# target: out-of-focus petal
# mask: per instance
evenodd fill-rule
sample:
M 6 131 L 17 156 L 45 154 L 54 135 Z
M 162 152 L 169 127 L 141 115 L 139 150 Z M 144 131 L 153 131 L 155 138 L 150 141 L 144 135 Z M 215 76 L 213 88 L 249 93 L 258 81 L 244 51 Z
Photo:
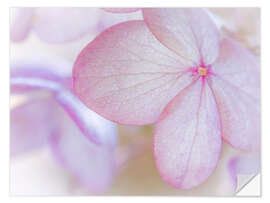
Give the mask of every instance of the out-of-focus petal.
M 102 145 L 98 146 L 90 142 L 82 135 L 80 131 L 75 124 L 71 119 L 62 109 L 57 109 L 61 112 L 57 112 L 57 125 L 58 127 L 54 135 L 51 140 L 51 146 L 54 153 L 57 159 L 74 175 L 78 178 L 79 182 L 83 184 L 87 187 L 90 192 L 98 193 L 103 192 L 110 186 L 113 180 L 115 170 L 114 165 L 114 158 L 112 148 Z M 109 131 L 107 136 L 110 136 Z M 89 124 L 91 121 L 89 119 Z
M 67 171 L 52 158 L 50 148 L 44 148 L 22 156 L 17 156 L 10 160 L 10 194 L 13 196 L 34 196 L 71 195 L 77 195 L 74 191 L 75 187 L 79 187 L 74 184 L 73 178 L 68 171 Z M 87 194 L 83 193 L 82 196 Z
M 259 54 L 260 50 L 260 28 L 261 24 L 260 15 L 260 8 L 209 8 L 220 20 L 221 24 L 221 29 L 224 33 L 237 40 L 254 52 L 255 54 Z
M 114 159 L 113 150 L 117 140 L 117 132 L 114 124 L 104 119 L 84 106 L 74 94 L 55 82 L 40 78 L 26 78 L 20 78 L 20 85 L 32 86 L 50 91 L 57 102 L 59 102 L 49 107 L 50 111 L 47 116 L 43 115 L 39 116 L 46 108 L 48 101 L 44 101 L 44 105 L 37 106 L 37 108 L 30 103 L 29 106 L 31 115 L 27 115 L 35 121 L 26 125 L 23 124 L 23 127 L 33 127 L 38 129 L 38 131 L 32 131 L 39 134 L 35 137 L 39 140 L 41 135 L 45 134 L 46 142 L 50 141 L 53 151 L 60 162 L 87 187 L 92 192 L 102 192 L 108 188 L 112 182 L 114 175 Z M 49 132 L 44 130 L 43 131 L 44 126 L 51 127 Z M 26 142 L 31 141 L 30 138 L 22 141 Z M 17 123 L 14 123 L 15 129 L 18 128 Z M 23 119 L 29 118 L 25 115 L 23 115 Z M 23 133 L 21 132 L 17 132 L 17 136 Z M 22 142 L 17 144 L 22 147 Z M 42 125 L 43 128 L 37 128 Z M 89 142 L 89 139 L 95 142 Z M 40 116 L 44 120 L 39 119 Z M 12 80 L 17 78 L 12 78 Z
M 98 31 L 101 32 L 110 27 L 119 23 L 126 22 L 124 21 L 139 20 L 143 20 L 142 14 L 141 12 L 123 13 L 115 13 L 113 14 L 105 11 L 101 9 L 100 12 L 100 19 L 98 25 Z
M 33 28 L 38 36 L 43 40 L 47 42 L 54 43 L 59 43 L 77 39 L 83 35 L 87 33 L 92 33 L 90 32 L 96 31 L 96 27 L 99 17 L 99 8 L 37 8 L 35 12 L 35 21 L 33 25 Z
M 222 121 L 223 135 L 222 133 L 223 139 L 237 149 L 248 150 L 258 150 L 260 143 L 260 71 L 258 59 L 247 50 L 237 43 L 228 39 L 224 39 L 221 44 L 221 52 L 219 57 L 212 67 L 215 74 L 210 82 L 214 90 L 217 100 Z
M 11 110 L 10 117 L 10 150 L 11 156 L 17 155 L 37 149 L 43 146 L 48 143 L 48 139 L 53 129 L 53 126 L 51 118 L 52 109 L 53 105 L 48 99 L 44 99 L 42 100 L 35 100 L 25 104 L 23 104 Z
M 74 65 L 73 74 L 73 81 L 75 92 L 84 103 L 90 108 L 106 118 L 124 124 L 141 125 L 155 122 L 163 109 L 173 97 L 191 81 L 191 76 L 186 72 L 190 64 L 179 57 L 156 40 L 143 21 L 129 21 L 113 26 L 105 31 L 83 49 L 79 55 Z
M 115 146 L 117 142 L 117 138 L 118 136 L 116 126 L 111 122 L 105 119 L 89 109 L 71 92 L 66 90 L 62 90 L 54 95 L 56 100 L 63 108 L 69 115 L 77 125 L 81 131 L 87 138 L 96 143 L 101 145 L 105 145 L 110 148 Z
M 221 125 L 216 103 L 210 88 L 205 82 L 202 86 L 203 81 L 200 80 L 185 89 L 176 97 L 172 101 L 165 109 L 160 119 L 157 123 L 154 140 L 154 154 L 157 167 L 163 179 L 170 184 L 177 188 L 184 189 L 189 189 L 202 183 L 211 175 L 216 167 L 219 157 L 221 149 Z
M 227 165 L 231 181 L 235 187 L 236 190 L 237 184 L 237 176 L 240 175 L 255 175 L 259 173 L 260 169 L 260 158 L 258 155 L 254 154 L 248 155 L 249 154 L 245 155 L 240 155 L 232 157 L 231 158 L 228 162 L 228 165 Z
M 72 65 L 69 61 L 54 55 L 50 54 L 43 54 L 37 53 L 34 51 L 27 51 L 29 52 L 19 55 L 17 55 L 11 59 L 10 65 L 11 69 L 11 77 L 17 76 L 28 77 L 38 77 L 50 80 L 54 80 L 59 82 L 59 80 L 63 80 L 72 76 Z
M 141 9 L 139 8 L 101 8 L 104 10 L 108 12 L 115 13 L 126 13 L 135 12 Z
M 176 9 L 168 8 L 167 9 L 161 8 L 142 8 L 144 20 L 152 32 L 158 40 L 170 49 L 184 58 L 189 58 L 187 59 L 194 61 L 198 66 L 203 61 L 205 65 L 210 64 L 215 60 L 218 55 L 219 51 L 219 43 L 220 37 L 219 32 L 215 24 L 211 20 L 207 13 L 203 9 L 197 8 L 174 8 Z
M 11 22 L 10 23 L 10 39 L 15 42 L 21 41 L 25 39 L 27 36 L 31 28 L 33 20 L 33 16 L 35 9 L 33 8 L 11 8 L 10 13 Z
M 51 68 L 46 68 L 42 69 L 42 75 L 39 68 L 33 68 L 31 69 L 22 67 L 18 68 L 16 74 L 11 74 L 11 78 L 10 82 L 11 86 L 11 89 L 21 90 L 34 89 L 43 89 L 49 91 L 55 99 L 70 116 L 73 120 L 78 126 L 82 133 L 90 140 L 98 144 L 102 144 L 114 146 L 117 140 L 117 133 L 115 127 L 116 126 L 90 110 L 83 104 L 80 101 L 71 91 L 61 84 L 61 81 L 58 77 L 58 81 L 54 79 L 57 78 L 57 74 L 53 74 L 56 72 L 49 69 Z M 38 67 L 40 64 L 32 64 L 25 67 Z M 28 70 L 31 70 L 28 75 L 27 72 Z
M 49 63 L 42 60 L 37 60 L 39 61 L 17 62 L 11 65 L 11 72 L 10 76 L 11 78 L 10 83 L 10 87 L 12 92 L 22 92 L 31 90 L 36 89 L 48 89 L 51 91 L 59 91 L 62 87 L 70 88 L 71 78 L 71 73 L 69 68 L 65 69 L 68 71 L 63 71 L 63 67 L 68 67 L 69 63 L 65 63 L 65 62 L 57 64 L 58 63 Z M 58 69 L 59 66 L 62 69 Z

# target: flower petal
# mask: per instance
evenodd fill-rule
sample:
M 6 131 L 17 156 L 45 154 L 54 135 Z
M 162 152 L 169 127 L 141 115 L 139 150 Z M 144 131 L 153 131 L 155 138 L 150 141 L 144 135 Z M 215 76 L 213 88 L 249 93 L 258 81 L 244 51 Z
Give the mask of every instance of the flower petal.
M 143 21 L 129 21 L 113 26 L 105 31 L 83 49 L 79 55 L 74 65 L 73 74 L 73 81 L 75 92 L 84 103 L 90 108 L 106 118 L 124 124 L 141 125 L 155 122 L 165 106 L 175 95 L 191 81 L 191 77 L 187 72 L 188 63 L 180 58 L 157 41 L 148 29 Z
M 25 156 L 19 156 L 10 160 L 10 167 L 9 171 L 10 181 L 10 192 L 11 196 L 50 196 L 79 195 L 75 192 L 79 185 L 75 185 L 72 176 L 52 158 L 50 148 L 44 148 L 31 153 L 30 153 Z
M 21 67 L 17 66 L 14 70 L 18 71 L 12 71 L 10 83 L 12 89 L 18 90 L 22 90 L 43 89 L 49 91 L 53 97 L 70 116 L 76 124 L 77 124 L 81 131 L 89 140 L 98 144 L 104 144 L 110 146 L 114 146 L 117 141 L 117 134 L 116 130 L 115 125 L 98 115 L 94 112 L 89 109 L 73 94 L 72 90 L 67 89 L 72 85 L 68 84 L 67 83 L 65 87 L 61 82 L 66 78 L 62 74 L 58 74 L 56 70 L 52 70 L 54 66 L 43 66 L 38 63 L 28 64 L 29 65 L 21 64 Z M 34 67 L 44 67 L 42 68 L 32 68 Z
M 141 9 L 139 8 L 101 8 L 104 10 L 108 12 L 115 13 L 126 13 L 135 12 Z
M 114 13 L 112 17 L 112 13 L 106 11 L 105 12 L 104 9 L 100 10 L 100 20 L 98 26 L 100 34 L 102 32 L 108 28 L 119 23 L 126 22 L 124 21 L 139 20 L 143 20 L 142 13 L 140 12 L 122 13 Z
M 218 55 L 219 49 L 219 38 L 220 40 L 219 32 L 215 24 L 211 20 L 207 13 L 203 9 L 197 8 L 165 8 L 143 8 L 143 16 L 146 23 L 150 29 L 157 39 L 161 41 L 167 47 L 183 57 L 193 61 L 198 65 L 203 62 L 207 65 L 212 63 Z
M 78 178 L 79 182 L 83 184 L 87 187 L 89 191 L 95 193 L 104 192 L 111 184 L 113 180 L 115 170 L 114 165 L 114 158 L 112 148 L 105 146 L 98 146 L 90 142 L 83 136 L 69 116 L 64 116 L 65 112 L 61 113 L 62 109 L 59 109 L 60 113 L 58 111 L 57 115 L 61 115 L 62 116 L 57 118 L 58 127 L 54 135 L 51 140 L 51 146 L 54 153 L 59 161 L 74 175 Z
M 231 182 L 235 185 L 235 189 L 236 189 L 237 183 L 237 176 L 241 174 L 244 175 L 255 175 L 259 173 L 260 171 L 260 157 L 257 155 L 259 154 L 253 154 L 249 155 L 240 155 L 232 157 L 228 162 L 228 170 L 231 180 Z
M 11 110 L 10 117 L 10 148 L 11 156 L 18 155 L 32 150 L 37 149 L 43 146 L 47 143 L 49 137 L 53 126 L 51 121 L 52 105 L 47 99 L 41 100 L 40 99 L 23 104 Z
M 255 174 L 259 172 L 260 168 L 260 158 L 259 156 L 255 154 L 250 154 L 252 155 L 239 156 L 232 157 L 229 163 L 229 167 L 239 174 Z M 237 175 L 236 173 L 235 175 Z
M 59 43 L 74 40 L 89 32 L 96 31 L 96 27 L 99 17 L 99 8 L 37 8 L 35 14 L 35 22 L 33 27 L 36 33 L 41 39 L 50 43 Z
M 67 68 L 68 63 L 61 63 L 57 65 L 48 63 L 42 63 L 42 60 L 37 62 L 20 63 L 16 63 L 16 65 L 11 65 L 11 71 L 10 75 L 11 79 L 10 84 L 12 92 L 21 92 L 28 91 L 34 89 L 38 89 L 42 88 L 54 90 L 58 87 L 62 85 L 69 89 L 71 88 L 70 81 L 71 83 L 71 74 L 66 71 L 62 71 L 58 69 L 58 65 L 62 65 Z
M 89 109 L 71 92 L 66 90 L 62 90 L 54 95 L 56 100 L 69 115 L 71 119 L 75 122 L 83 134 L 91 141 L 97 144 L 101 145 L 105 145 L 110 148 L 116 146 L 118 136 L 116 126 L 115 124 L 105 119 Z
M 36 9 L 32 8 L 11 8 L 10 12 L 11 18 L 10 35 L 10 39 L 15 42 L 21 41 L 25 39 L 27 36 L 31 28 L 32 24 L 34 11 Z
M 52 54 L 36 53 L 36 51 L 27 51 L 27 53 L 20 54 L 13 57 L 12 58 L 10 64 L 11 62 L 10 68 L 11 66 L 11 77 L 18 75 L 19 76 L 20 76 L 43 77 L 52 80 L 60 80 L 66 78 L 71 77 L 72 71 L 72 63 L 71 63 L 67 60 L 58 56 L 56 56 Z
M 239 44 L 229 39 L 224 39 L 221 43 L 221 53 L 219 57 L 212 67 L 215 75 L 212 77 L 211 86 L 213 87 L 217 100 L 222 121 L 223 133 L 223 139 L 237 149 L 248 150 L 258 150 L 260 143 L 260 75 L 259 64 L 255 56 L 254 56 L 246 49 Z
M 202 183 L 210 176 L 216 167 L 219 157 L 221 149 L 221 131 L 220 120 L 215 100 L 209 86 L 203 81 L 199 80 L 194 84 L 190 85 L 177 96 L 172 101 L 164 111 L 160 119 L 157 123 L 155 131 L 154 144 L 154 153 L 157 166 L 162 178 L 167 182 L 177 188 L 184 189 L 189 189 Z
M 224 8 L 211 8 L 210 10 L 219 18 L 220 18 L 219 22 L 221 22 L 221 29 L 225 34 L 230 36 L 230 37 L 235 39 L 255 53 L 256 55 L 260 55 L 260 47 L 261 37 L 260 30 L 261 32 L 260 26 L 261 28 L 260 8 L 228 8 Z

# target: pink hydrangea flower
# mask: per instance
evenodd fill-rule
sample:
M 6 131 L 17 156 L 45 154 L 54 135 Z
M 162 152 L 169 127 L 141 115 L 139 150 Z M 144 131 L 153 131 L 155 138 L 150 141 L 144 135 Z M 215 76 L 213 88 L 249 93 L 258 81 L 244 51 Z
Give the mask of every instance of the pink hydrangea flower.
M 238 150 L 258 150 L 260 140 L 260 76 L 258 59 L 237 42 L 227 38 L 223 38 L 216 26 L 203 9 L 168 9 L 149 8 L 142 9 L 144 21 L 130 21 L 113 26 L 102 33 L 86 46 L 79 55 L 74 65 L 73 74 L 74 89 L 79 98 L 91 109 L 108 119 L 122 124 L 133 125 L 143 125 L 156 123 L 153 150 L 157 167 L 163 179 L 170 184 L 181 189 L 189 189 L 202 183 L 210 176 L 217 166 L 220 154 L 222 139 Z
M 91 34 L 95 34 L 112 25 L 117 23 L 131 19 L 138 19 L 138 14 L 123 14 L 119 16 L 114 15 L 109 18 L 107 16 L 108 13 L 98 8 L 13 8 L 11 11 L 11 16 L 10 37 L 12 41 L 17 42 L 26 39 L 30 31 L 32 31 L 42 40 L 49 43 L 61 43 L 79 39 L 80 38 L 88 33 Z
M 23 61 L 17 61 L 12 64 L 11 73 L 11 92 L 30 96 L 27 102 L 11 110 L 11 140 L 10 142 L 11 156 L 18 156 L 27 153 L 45 146 L 51 148 L 53 154 L 60 163 L 77 178 L 79 182 L 85 186 L 92 193 L 98 193 L 106 191 L 111 185 L 114 179 L 116 168 L 115 158 L 113 154 L 117 141 L 117 132 L 115 124 L 106 120 L 84 106 L 72 92 L 69 78 L 72 75 L 66 70 L 71 70 L 69 63 L 59 60 L 54 59 L 53 57 L 43 59 L 37 56 L 32 60 L 26 59 Z M 39 93 L 38 96 L 31 96 L 33 90 L 43 90 L 43 94 Z M 44 91 L 50 93 L 44 96 Z

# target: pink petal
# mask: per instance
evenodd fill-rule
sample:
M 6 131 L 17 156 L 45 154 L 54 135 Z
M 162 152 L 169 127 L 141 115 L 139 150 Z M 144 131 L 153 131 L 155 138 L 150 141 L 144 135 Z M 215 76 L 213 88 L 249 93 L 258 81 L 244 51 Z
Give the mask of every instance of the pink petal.
M 51 122 L 52 104 L 47 100 L 36 100 L 22 105 L 21 105 L 11 110 L 10 117 L 10 150 L 12 156 L 17 155 L 34 150 L 43 146 L 47 143 L 49 137 L 53 127 Z
M 193 8 L 148 8 L 143 9 L 143 16 L 145 21 L 152 32 L 158 40 L 166 46 L 177 54 L 185 58 L 194 62 L 198 65 L 203 62 L 205 65 L 210 64 L 215 60 L 218 55 L 219 49 L 219 42 L 220 36 L 216 26 L 211 20 L 207 13 L 203 9 Z
M 126 13 L 135 12 L 141 9 L 139 8 L 101 8 L 104 10 L 108 12 L 115 13 Z
M 63 115 L 57 119 L 58 123 L 58 127 L 56 132 L 51 141 L 51 145 L 53 152 L 58 160 L 74 175 L 78 178 L 79 182 L 85 185 L 91 193 L 92 192 L 97 193 L 104 192 L 112 183 L 114 175 L 114 160 L 112 148 L 105 146 L 98 146 L 88 141 L 80 132 L 75 124 L 68 116 L 64 116 L 64 112 L 57 115 Z M 60 113 L 63 110 L 59 109 Z
M 213 72 L 217 75 L 213 77 L 212 84 L 218 102 L 219 110 L 221 114 L 223 131 L 223 139 L 237 149 L 250 150 L 258 150 L 260 143 L 260 75 L 259 64 L 255 56 L 254 56 L 247 50 L 237 43 L 228 39 L 224 39 L 221 43 L 221 53 L 218 59 L 213 65 Z
M 163 179 L 170 184 L 179 189 L 189 189 L 198 185 L 205 181 L 212 173 L 215 169 L 219 158 L 221 147 L 221 131 L 220 120 L 215 100 L 209 86 L 200 80 L 194 84 L 189 86 L 178 95 L 166 108 L 157 124 L 155 131 L 154 144 L 154 153 L 157 167 Z
M 35 22 L 33 27 L 37 35 L 43 40 L 52 43 L 59 43 L 73 40 L 77 39 L 87 33 L 92 33 L 90 32 L 96 31 L 96 27 L 99 17 L 99 8 L 38 8 L 35 13 Z
M 143 21 L 129 21 L 114 26 L 101 33 L 98 37 L 85 47 L 78 57 L 74 65 L 73 74 L 74 89 L 79 98 L 90 108 L 104 117 L 111 120 L 124 124 L 141 125 L 155 122 L 165 106 L 175 95 L 191 81 L 191 77 L 187 73 L 187 69 L 190 65 L 157 41 L 145 25 Z
M 10 39 L 15 42 L 21 41 L 25 39 L 27 36 L 31 28 L 32 24 L 34 11 L 36 9 L 32 8 L 11 8 L 10 13 L 11 17 L 10 34 Z

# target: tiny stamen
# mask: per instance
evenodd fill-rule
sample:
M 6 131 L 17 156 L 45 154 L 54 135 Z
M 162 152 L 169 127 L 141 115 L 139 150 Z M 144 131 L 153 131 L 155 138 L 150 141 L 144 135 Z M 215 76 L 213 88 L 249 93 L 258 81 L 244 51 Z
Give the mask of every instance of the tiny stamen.
M 202 76 L 206 76 L 207 74 L 207 69 L 202 67 L 199 67 L 198 69 L 198 73 Z

